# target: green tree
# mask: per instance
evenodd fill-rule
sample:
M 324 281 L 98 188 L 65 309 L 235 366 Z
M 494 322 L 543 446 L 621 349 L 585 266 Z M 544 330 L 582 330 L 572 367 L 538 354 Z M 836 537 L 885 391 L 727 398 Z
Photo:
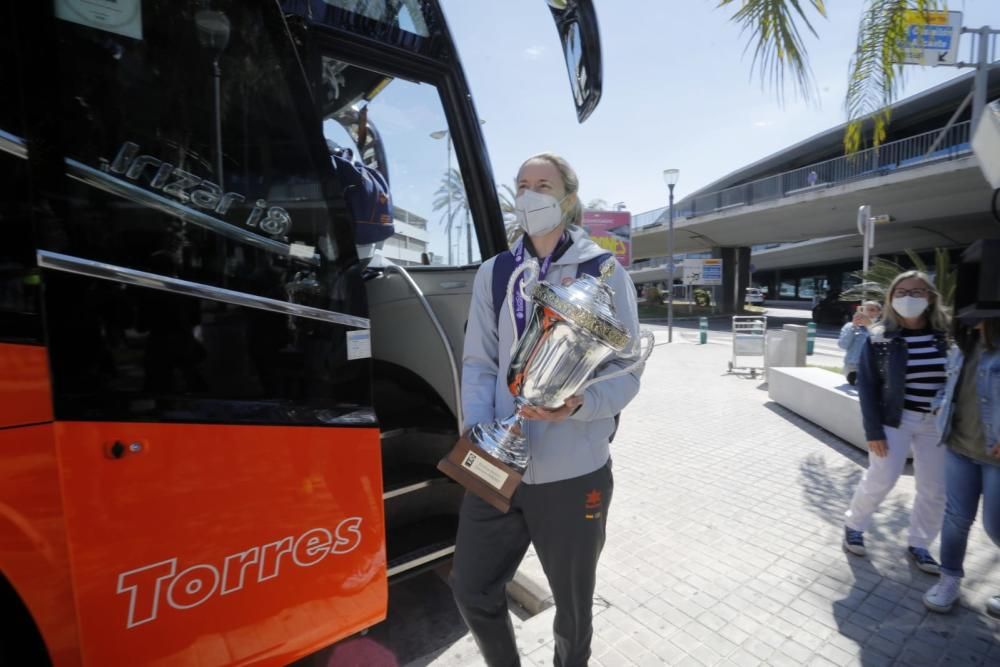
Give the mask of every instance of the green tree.
M 902 42 L 906 29 L 906 11 L 926 12 L 946 9 L 946 0 L 867 0 L 860 20 L 856 50 L 851 62 L 845 105 L 848 113 L 848 125 L 844 138 L 845 153 L 853 153 L 863 146 L 866 121 L 872 124 L 872 145 L 877 146 L 884 141 L 890 116 L 889 107 L 897 97 L 902 77 Z M 783 95 L 786 71 L 791 73 L 797 91 L 805 100 L 813 96 L 815 87 L 802 38 L 802 28 L 818 36 L 812 20 L 826 17 L 825 0 L 718 0 L 721 8 L 739 3 L 739 8 L 731 18 L 749 34 L 748 49 L 753 48 L 753 66 L 765 85 L 772 85 L 779 95 Z
M 584 205 L 585 210 L 592 211 L 605 211 L 610 209 L 610 206 L 607 201 L 603 199 L 598 198 L 591 200 Z

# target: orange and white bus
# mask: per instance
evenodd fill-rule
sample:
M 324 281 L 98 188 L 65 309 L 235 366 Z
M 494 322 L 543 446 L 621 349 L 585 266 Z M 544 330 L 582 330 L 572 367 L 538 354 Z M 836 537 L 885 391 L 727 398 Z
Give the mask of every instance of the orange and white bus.
M 438 0 L 48 0 L 4 3 L 0 11 L 0 622 L 0 665 L 279 665 L 303 659 L 386 618 L 389 582 L 450 558 L 462 490 L 434 470 L 460 428 L 458 360 L 476 263 L 506 247 L 504 227 L 477 114 Z M 395 206 L 395 232 L 377 253 L 393 262 L 371 260 L 355 234 L 359 222 L 329 153 L 331 143 L 350 150 L 387 179 Z M 590 0 L 548 1 L 567 59 L 579 119 L 591 112 L 600 96 L 600 54 Z M 461 190 L 448 195 L 449 239 L 428 225 L 440 179 L 454 165 Z

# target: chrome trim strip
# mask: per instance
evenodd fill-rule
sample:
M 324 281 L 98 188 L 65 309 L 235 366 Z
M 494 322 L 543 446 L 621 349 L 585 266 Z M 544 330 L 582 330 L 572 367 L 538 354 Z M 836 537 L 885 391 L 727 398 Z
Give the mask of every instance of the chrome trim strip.
M 231 224 L 185 206 L 178 202 L 139 187 L 70 158 L 66 158 L 67 175 L 83 183 L 103 191 L 123 198 L 191 223 L 236 241 L 242 242 L 283 256 L 292 256 L 290 245 L 260 236 L 247 229 Z M 311 258 L 299 258 L 312 264 L 319 264 L 319 259 L 315 255 Z
M 401 266 L 388 262 L 383 268 L 388 273 L 394 271 L 400 274 L 408 284 L 431 321 L 444 345 L 446 354 L 451 370 L 455 394 L 457 426 L 457 433 L 462 434 L 464 421 L 463 416 L 460 383 L 460 377 L 457 362 L 447 334 L 439 319 L 434 312 L 422 291 L 406 270 Z
M 420 490 L 428 487 L 435 481 L 431 480 L 423 480 L 425 481 L 418 482 L 383 493 L 383 500 L 386 500 Z
M 0 151 L 6 152 L 23 159 L 28 159 L 28 154 L 27 147 L 23 139 L 0 129 Z
M 324 310 L 312 307 L 169 277 L 43 250 L 37 250 L 37 262 L 40 267 L 174 293 L 282 314 L 307 318 L 329 323 L 364 329 L 370 329 L 369 319 Z
M 391 577 L 406 571 L 420 566 L 424 564 L 451 554 L 455 552 L 455 546 L 450 546 L 431 553 L 424 556 L 402 564 L 387 570 L 387 577 Z

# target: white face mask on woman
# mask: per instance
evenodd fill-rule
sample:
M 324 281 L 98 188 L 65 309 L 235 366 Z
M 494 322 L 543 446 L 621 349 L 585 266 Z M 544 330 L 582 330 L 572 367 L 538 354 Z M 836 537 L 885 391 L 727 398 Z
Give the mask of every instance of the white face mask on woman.
M 906 296 L 904 297 L 896 297 L 892 299 L 892 306 L 899 315 L 904 318 L 916 318 L 925 312 L 928 307 L 929 303 L 927 298 L 919 297 Z
M 550 195 L 535 192 L 531 190 L 526 190 L 515 197 L 515 213 L 518 224 L 531 237 L 541 236 L 557 228 L 563 219 L 563 213 L 560 206 L 562 201 Z

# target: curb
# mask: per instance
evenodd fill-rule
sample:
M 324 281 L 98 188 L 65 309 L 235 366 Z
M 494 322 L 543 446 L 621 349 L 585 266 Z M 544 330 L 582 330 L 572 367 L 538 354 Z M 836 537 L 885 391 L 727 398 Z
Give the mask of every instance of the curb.
M 541 581 L 530 575 L 518 570 L 511 581 L 507 585 L 507 594 L 516 604 L 524 609 L 532 616 L 536 615 L 554 605 L 554 599 L 543 576 Z

